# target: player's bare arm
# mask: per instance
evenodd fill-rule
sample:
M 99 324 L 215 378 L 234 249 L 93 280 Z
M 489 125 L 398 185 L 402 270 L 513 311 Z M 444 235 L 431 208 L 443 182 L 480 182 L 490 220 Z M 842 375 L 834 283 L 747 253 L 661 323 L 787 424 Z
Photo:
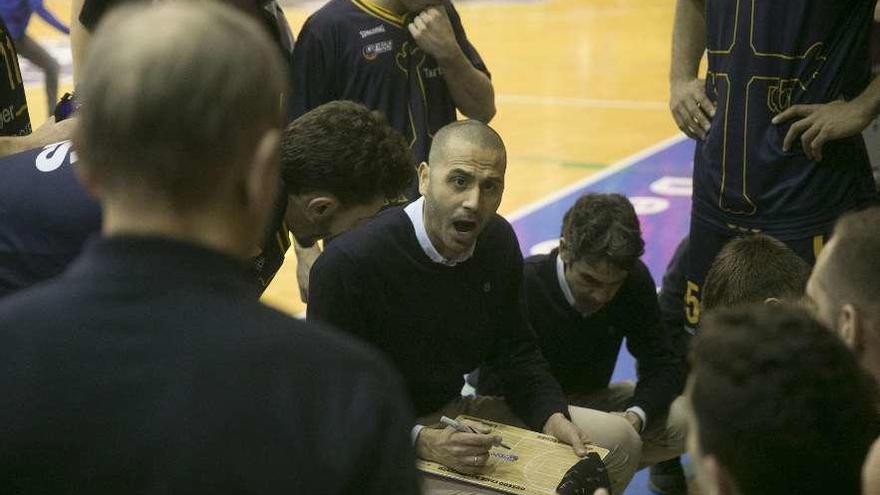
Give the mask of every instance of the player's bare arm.
M 414 17 L 408 28 L 418 46 L 436 59 L 443 71 L 444 78 L 458 110 L 469 118 L 487 123 L 495 116 L 494 90 L 491 81 L 487 75 L 474 67 L 464 54 L 456 39 L 445 6 L 431 6 Z
M 670 76 L 670 110 L 679 129 L 691 138 L 703 140 L 708 132 L 715 113 L 715 104 L 707 96 L 705 90 L 705 81 L 698 77 L 699 65 L 706 48 L 705 0 L 677 0 L 673 30 L 672 53 Z
M 543 430 L 544 433 L 552 436 L 565 443 L 571 445 L 576 454 L 581 457 L 585 456 L 588 452 L 585 446 L 591 444 L 589 437 L 583 430 L 574 424 L 561 413 L 554 413 L 545 423 Z
M 817 162 L 822 160 L 822 147 L 827 142 L 852 136 L 863 131 L 880 112 L 880 77 L 875 77 L 869 86 L 857 97 L 849 101 L 839 100 L 824 104 L 806 105 L 793 105 L 772 119 L 772 123 L 779 124 L 794 121 L 784 139 L 783 151 L 790 151 L 796 139 L 800 138 L 803 150 L 807 157 Z
M 71 138 L 76 119 L 71 118 L 55 124 L 54 117 L 50 117 L 46 122 L 29 135 L 23 136 L 16 136 L 0 137 L 0 157 L 5 156 L 40 147 L 54 143 L 67 140 Z
M 309 277 L 311 269 L 321 252 L 321 248 L 316 244 L 311 247 L 302 247 L 294 240 L 294 245 L 297 262 L 297 279 L 300 292 L 301 302 L 308 303 L 309 285 Z
M 467 474 L 474 474 L 480 472 L 485 466 L 489 458 L 490 447 L 501 444 L 501 438 L 496 435 L 490 435 L 492 429 L 477 422 L 465 421 L 470 427 L 482 433 L 462 433 L 449 426 L 443 429 L 429 428 L 422 429 L 416 443 L 416 452 L 418 457 L 422 459 L 435 462 Z

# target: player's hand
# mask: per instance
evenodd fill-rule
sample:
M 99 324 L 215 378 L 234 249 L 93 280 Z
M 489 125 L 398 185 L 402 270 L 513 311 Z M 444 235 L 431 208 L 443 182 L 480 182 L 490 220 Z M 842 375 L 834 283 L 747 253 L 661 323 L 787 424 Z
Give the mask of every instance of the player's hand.
M 693 139 L 704 140 L 710 128 L 711 122 L 716 110 L 715 104 L 706 96 L 704 79 L 697 78 L 687 81 L 673 82 L 671 86 L 670 109 L 676 123 L 680 130 Z
M 581 457 L 587 455 L 588 451 L 585 446 L 591 443 L 588 435 L 581 429 L 575 425 L 561 413 L 554 413 L 546 422 L 543 428 L 543 432 L 556 438 L 559 440 L 572 446 L 576 454 Z
M 492 429 L 474 421 L 461 421 L 481 433 L 467 433 L 459 432 L 449 426 L 444 429 L 424 428 L 419 435 L 416 445 L 417 456 L 422 459 L 436 462 L 460 472 L 468 474 L 474 474 L 479 472 L 485 467 L 489 457 L 489 449 L 495 445 L 500 445 L 502 438 L 496 435 L 490 435 Z
M 308 303 L 309 287 L 309 276 L 311 269 L 321 252 L 317 244 L 312 247 L 307 248 L 301 247 L 295 242 L 295 252 L 297 260 L 297 279 L 300 292 L 300 298 L 303 303 Z
M 636 413 L 629 411 L 624 412 L 612 412 L 611 414 L 622 417 L 627 420 L 637 433 L 641 432 L 643 426 L 641 418 Z
M 462 52 L 456 39 L 445 6 L 431 6 L 414 17 L 408 28 L 418 46 L 427 53 L 434 57 L 438 62 L 442 63 L 453 58 Z
M 822 160 L 822 147 L 827 142 L 852 136 L 861 132 L 870 124 L 872 116 L 864 106 L 856 103 L 839 100 L 825 104 L 805 105 L 796 105 L 792 106 L 772 119 L 772 124 L 782 124 L 790 121 L 794 121 L 784 139 L 782 151 L 789 152 L 796 139 L 800 138 L 803 150 L 807 157 L 817 162 Z

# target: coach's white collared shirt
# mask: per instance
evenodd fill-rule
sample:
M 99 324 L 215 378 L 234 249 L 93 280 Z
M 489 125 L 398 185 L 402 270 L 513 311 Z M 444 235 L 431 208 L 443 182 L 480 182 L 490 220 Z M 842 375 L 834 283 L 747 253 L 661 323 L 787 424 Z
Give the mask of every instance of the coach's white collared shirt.
M 418 241 L 423 251 L 430 259 L 436 263 L 448 266 L 454 266 L 467 260 L 472 257 L 475 247 L 475 245 L 460 256 L 454 259 L 448 259 L 439 253 L 433 244 L 426 230 L 424 222 L 424 196 L 404 207 L 405 212 L 411 221 Z

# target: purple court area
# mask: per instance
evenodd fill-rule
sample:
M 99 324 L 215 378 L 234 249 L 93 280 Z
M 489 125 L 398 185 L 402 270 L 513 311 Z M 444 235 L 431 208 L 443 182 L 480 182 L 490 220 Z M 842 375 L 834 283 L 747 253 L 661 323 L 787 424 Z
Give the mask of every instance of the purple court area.
M 613 192 L 625 195 L 634 203 L 640 219 L 646 250 L 642 260 L 646 263 L 659 287 L 666 266 L 679 242 L 688 233 L 691 202 L 691 179 L 694 142 L 683 137 L 675 137 L 629 158 L 559 192 L 551 197 L 513 213 L 509 217 L 517 234 L 524 256 L 548 252 L 558 244 L 563 215 L 584 192 Z M 635 380 L 634 360 L 627 352 L 621 352 L 612 380 Z M 641 470 L 624 495 L 647 495 L 651 493 L 647 487 L 647 470 Z

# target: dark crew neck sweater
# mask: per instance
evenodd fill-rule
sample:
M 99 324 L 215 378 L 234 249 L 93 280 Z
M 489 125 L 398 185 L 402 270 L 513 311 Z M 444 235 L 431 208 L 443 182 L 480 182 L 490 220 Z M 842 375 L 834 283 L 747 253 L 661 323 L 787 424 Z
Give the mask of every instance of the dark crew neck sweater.
M 638 381 L 632 404 L 645 410 L 649 422 L 666 415 L 670 403 L 681 391 L 680 357 L 672 349 L 670 340 L 661 323 L 655 285 L 647 267 L 639 260 L 632 269 L 614 299 L 596 313 L 587 317 L 583 316 L 568 303 L 559 284 L 557 272 L 557 253 L 555 249 L 551 254 L 530 257 L 525 261 L 524 278 L 524 294 L 526 311 L 542 352 L 566 394 L 588 394 L 607 387 L 610 382 L 623 339 L 627 339 L 627 347 L 637 361 Z M 481 369 L 479 393 L 492 394 L 500 392 L 496 369 Z
M 539 430 L 555 411 L 568 415 L 565 399 L 536 346 L 533 334 L 525 319 L 520 302 L 522 259 L 516 237 L 509 223 L 497 214 L 490 220 L 479 237 L 472 258 L 455 266 L 441 265 L 429 259 L 418 242 L 412 223 L 402 207 L 385 212 L 364 227 L 344 234 L 335 240 L 315 263 L 310 278 L 309 320 L 325 322 L 355 335 L 381 349 L 399 369 L 404 377 L 418 417 L 434 412 L 459 395 L 463 384 L 462 375 L 481 365 L 490 364 L 499 373 L 500 387 L 514 412 L 531 427 Z

